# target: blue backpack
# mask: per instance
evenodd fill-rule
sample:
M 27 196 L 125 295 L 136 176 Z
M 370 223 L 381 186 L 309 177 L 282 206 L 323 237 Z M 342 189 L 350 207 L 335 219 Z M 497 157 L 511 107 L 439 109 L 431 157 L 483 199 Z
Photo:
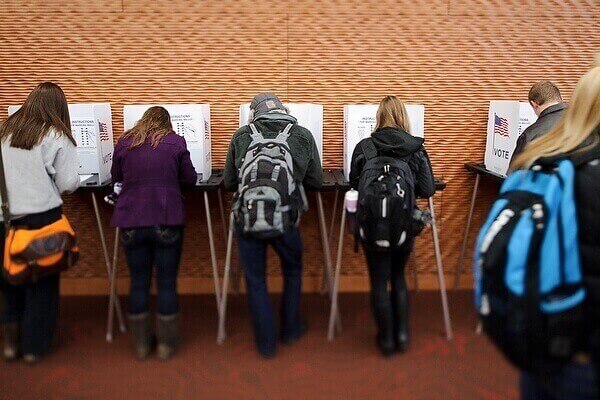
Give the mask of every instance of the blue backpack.
M 586 296 L 579 251 L 577 207 L 574 193 L 575 165 L 570 159 L 564 159 L 554 163 L 534 165 L 530 170 L 519 170 L 509 175 L 502 186 L 500 195 L 494 203 L 488 217 L 479 234 L 475 252 L 475 289 L 476 305 L 485 332 L 510 361 L 520 368 L 532 371 L 547 369 L 549 365 L 560 365 L 570 360 L 576 351 L 580 350 L 583 327 L 583 307 Z

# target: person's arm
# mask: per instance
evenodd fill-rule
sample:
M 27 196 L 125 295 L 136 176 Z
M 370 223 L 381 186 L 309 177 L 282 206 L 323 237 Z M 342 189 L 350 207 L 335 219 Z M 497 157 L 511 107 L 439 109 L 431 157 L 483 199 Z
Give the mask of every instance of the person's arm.
M 354 150 L 351 161 L 351 167 L 349 177 L 351 187 L 357 190 L 358 188 L 359 179 L 363 169 L 366 162 L 366 159 L 363 153 L 360 145 L 357 145 Z
M 56 137 L 55 142 L 57 149 L 56 154 L 52 163 L 52 169 L 54 170 L 53 177 L 55 184 L 61 194 L 66 194 L 74 192 L 80 186 L 80 181 L 78 173 L 79 165 L 79 161 L 75 145 L 68 139 L 66 135 L 61 135 Z
M 432 197 L 435 193 L 435 186 L 434 177 L 429 157 L 425 149 L 424 148 L 414 153 L 410 160 L 411 168 L 415 173 L 415 195 L 419 198 L 427 198 Z
M 310 138 L 311 140 L 310 151 L 310 158 L 307 169 L 306 174 L 303 181 L 303 185 L 307 188 L 314 189 L 318 189 L 322 187 L 323 181 L 323 173 L 321 161 L 318 149 L 316 143 L 314 139 L 311 134 Z
M 190 153 L 188 149 L 185 141 L 182 137 L 181 144 L 182 148 L 181 155 L 179 161 L 179 181 L 182 186 L 195 186 L 197 179 L 197 173 L 191 161 Z
M 238 185 L 238 175 L 237 168 L 235 164 L 235 147 L 234 143 L 236 136 L 235 133 L 230 143 L 226 158 L 224 173 L 224 186 L 227 191 L 233 192 L 237 191 Z
M 524 131 L 519 137 L 517 140 L 516 146 L 514 150 L 510 160 L 509 165 L 512 164 L 516 157 L 524 151 L 527 144 L 526 135 Z
M 114 150 L 112 163 L 111 170 L 111 179 L 114 183 L 123 181 L 122 161 L 122 156 L 123 148 L 120 139 L 115 146 Z

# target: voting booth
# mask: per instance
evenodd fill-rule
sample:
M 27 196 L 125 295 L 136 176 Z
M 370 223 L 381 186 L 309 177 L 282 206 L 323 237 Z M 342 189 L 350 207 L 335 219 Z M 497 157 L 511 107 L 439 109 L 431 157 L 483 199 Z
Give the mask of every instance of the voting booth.
M 349 180 L 351 158 L 356 145 L 363 139 L 370 136 L 374 130 L 376 125 L 376 116 L 378 105 L 374 104 L 368 104 L 364 105 L 344 105 L 344 175 L 346 180 Z M 425 110 L 424 105 L 416 104 L 406 104 L 406 108 L 409 116 L 410 128 L 410 132 L 413 136 L 424 137 L 424 120 Z
M 212 173 L 211 140 L 210 115 L 210 104 L 147 104 L 145 105 L 128 105 L 124 106 L 124 125 L 125 131 L 131 129 L 142 116 L 147 109 L 153 106 L 160 106 L 165 108 L 169 112 L 174 131 L 179 135 L 185 138 L 193 166 L 198 174 L 198 182 L 208 180 Z
M 99 186 L 110 182 L 110 173 L 114 148 L 111 108 L 109 103 L 81 103 L 68 105 L 72 132 L 77 144 L 77 152 L 79 160 L 79 173 L 82 186 Z M 17 111 L 21 106 L 10 106 L 8 111 L 10 115 Z
M 536 121 L 537 117 L 532 108 L 527 102 L 511 101 L 491 101 L 489 109 L 488 118 L 486 148 L 484 162 L 486 169 L 506 177 L 510 161 L 518 139 L 521 134 L 525 129 Z
M 283 103 L 289 110 L 290 115 L 294 116 L 298 120 L 298 124 L 308 129 L 312 134 L 315 140 L 318 151 L 322 162 L 323 153 L 322 149 L 323 129 L 323 106 L 318 104 L 304 103 Z M 249 124 L 250 108 L 250 104 L 247 103 L 240 106 L 239 111 L 239 127 Z

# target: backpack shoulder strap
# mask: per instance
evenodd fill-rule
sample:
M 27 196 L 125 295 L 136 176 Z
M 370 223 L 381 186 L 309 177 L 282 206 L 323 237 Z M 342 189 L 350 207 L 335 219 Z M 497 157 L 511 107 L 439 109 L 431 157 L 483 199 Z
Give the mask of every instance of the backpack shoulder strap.
M 250 123 L 249 126 L 251 130 L 250 136 L 251 136 L 252 141 L 256 141 L 261 140 L 263 139 L 263 135 L 261 133 L 257 128 L 254 123 Z
M 10 216 L 8 200 L 8 191 L 6 181 L 5 171 L 4 166 L 2 154 L 2 144 L 0 139 L 0 187 L 1 205 L 3 220 L 4 225 L 7 230 L 10 226 Z
M 361 143 L 361 148 L 364 154 L 365 154 L 366 160 L 369 160 L 374 158 L 378 156 L 378 152 L 376 147 L 372 140 L 370 139 L 366 139 L 368 140 L 363 140 Z
M 276 139 L 276 140 L 281 141 L 287 141 L 288 137 L 289 139 L 290 134 L 289 134 L 294 124 L 292 123 L 290 123 L 286 125 L 286 126 L 278 135 Z
M 586 152 L 582 154 L 577 154 L 572 157 L 571 160 L 573 164 L 576 168 L 582 166 L 587 163 L 600 158 L 600 146 L 596 146 L 596 148 L 592 150 Z

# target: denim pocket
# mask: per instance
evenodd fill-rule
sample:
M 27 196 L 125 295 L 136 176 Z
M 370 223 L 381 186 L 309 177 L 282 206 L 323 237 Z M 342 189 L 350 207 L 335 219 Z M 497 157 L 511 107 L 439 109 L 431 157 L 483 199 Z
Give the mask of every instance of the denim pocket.
M 182 232 L 180 228 L 168 227 L 156 227 L 155 230 L 159 242 L 165 245 L 173 244 L 178 241 L 181 237 Z
M 120 240 L 123 245 L 126 246 L 132 243 L 135 237 L 135 229 L 123 229 L 121 232 Z

